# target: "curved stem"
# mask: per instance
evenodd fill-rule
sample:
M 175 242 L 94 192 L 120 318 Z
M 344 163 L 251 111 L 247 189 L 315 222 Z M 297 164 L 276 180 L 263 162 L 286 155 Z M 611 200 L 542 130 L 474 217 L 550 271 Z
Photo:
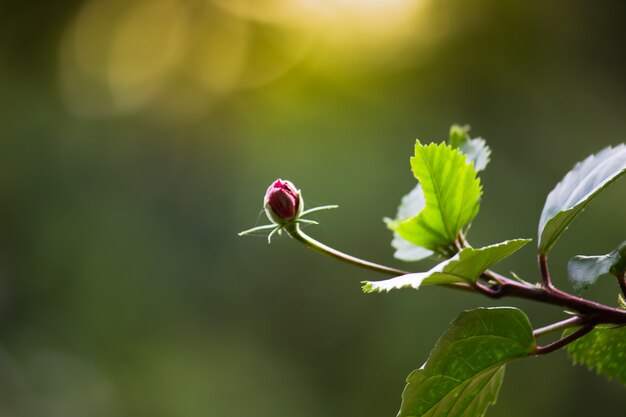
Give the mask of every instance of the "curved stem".
M 549 271 L 547 259 L 547 255 L 543 254 L 538 254 L 538 261 L 544 286 L 548 289 L 554 289 L 551 279 Z
M 547 267 L 547 260 L 545 256 L 539 255 L 539 262 L 544 280 L 544 286 L 536 286 L 518 282 L 489 270 L 485 271 L 481 277 L 490 281 L 487 285 L 480 282 L 470 284 L 461 283 L 445 284 L 446 287 L 468 291 L 475 291 L 494 299 L 498 299 L 508 296 L 532 300 L 561 307 L 562 308 L 574 311 L 585 319 L 585 323 L 626 324 L 626 311 L 611 307 L 566 293 L 552 286 Z M 283 226 L 284 230 L 293 238 L 318 252 L 350 264 L 374 271 L 393 276 L 408 275 L 410 272 L 367 261 L 336 250 L 314 239 L 303 232 L 296 221 Z M 559 349 L 558 345 L 553 349 Z M 540 334 L 545 334 L 540 330 Z M 553 326 L 561 326 L 557 324 Z
M 308 247 L 318 252 L 350 264 L 355 265 L 370 270 L 393 276 L 399 276 L 412 273 L 410 272 L 390 267 L 367 261 L 342 252 L 328 246 L 318 241 L 304 233 L 296 222 L 284 225 L 284 230 L 294 239 L 304 244 Z M 467 291 L 473 291 L 473 289 L 469 284 L 461 283 L 451 283 L 441 285 L 449 288 Z
M 572 333 L 556 341 L 544 346 L 537 346 L 535 349 L 535 354 L 538 355 L 547 354 L 555 351 L 561 348 L 585 335 L 591 331 L 594 327 L 594 325 L 590 323 L 587 323 Z
M 285 225 L 285 229 L 290 236 L 296 240 L 304 244 L 313 250 L 351 264 L 364 268 L 389 275 L 396 276 L 408 274 L 411 272 L 401 270 L 367 261 L 344 253 L 334 249 L 314 239 L 303 232 L 297 223 L 292 223 Z

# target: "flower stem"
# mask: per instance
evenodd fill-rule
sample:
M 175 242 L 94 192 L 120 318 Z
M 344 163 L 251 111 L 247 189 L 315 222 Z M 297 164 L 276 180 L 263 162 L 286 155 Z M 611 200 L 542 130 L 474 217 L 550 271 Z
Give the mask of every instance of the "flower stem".
M 304 233 L 299 226 L 297 222 L 293 222 L 284 226 L 284 230 L 289 234 L 289 236 L 302 243 L 308 247 L 318 252 L 350 264 L 355 265 L 370 270 L 393 276 L 399 276 L 412 273 L 410 272 L 390 267 L 367 261 L 347 254 L 330 247 L 318 241 Z M 449 288 L 467 291 L 474 291 L 472 287 L 468 284 L 462 283 L 451 283 L 441 285 Z
M 607 323 L 622 325 L 626 323 L 626 311 L 610 307 L 596 302 L 571 295 L 552 286 L 547 268 L 547 261 L 545 256 L 539 255 L 539 262 L 544 280 L 544 286 L 538 286 L 518 282 L 489 270 L 485 271 L 481 276 L 489 281 L 486 285 L 478 281 L 472 284 L 466 283 L 445 284 L 446 287 L 480 293 L 494 299 L 499 299 L 507 296 L 526 299 L 553 305 L 576 312 L 580 317 L 576 317 L 539 329 L 537 335 L 541 335 L 578 324 L 582 324 L 592 326 L 578 337 L 593 329 L 594 324 Z M 410 272 L 367 261 L 347 254 L 332 248 L 314 239 L 303 232 L 296 221 L 283 226 L 289 236 L 316 251 L 344 262 L 377 272 L 393 276 L 399 276 L 409 274 Z M 547 346 L 538 348 L 538 354 L 545 353 L 559 348 L 569 343 L 571 337 L 587 327 L 583 327 L 565 338 Z
M 314 250 L 321 253 L 351 264 L 374 271 L 394 276 L 409 274 L 410 272 L 401 270 L 367 261 L 355 257 L 344 253 L 330 247 L 314 239 L 303 232 L 296 222 L 285 225 L 285 229 L 289 236 L 302 243 Z

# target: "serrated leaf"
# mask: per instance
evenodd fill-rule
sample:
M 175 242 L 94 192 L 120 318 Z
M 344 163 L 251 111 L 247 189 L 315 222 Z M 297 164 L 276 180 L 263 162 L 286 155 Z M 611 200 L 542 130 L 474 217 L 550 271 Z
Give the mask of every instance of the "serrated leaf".
M 432 251 L 419 246 L 413 244 L 403 239 L 398 233 L 394 232 L 394 236 L 391 245 L 395 249 L 394 256 L 397 259 L 409 262 L 417 261 L 428 258 L 433 255 Z
M 467 163 L 466 156 L 444 143 L 423 145 L 417 140 L 415 148 L 415 155 L 411 160 L 412 169 L 422 188 L 426 202 L 425 207 L 415 216 L 410 219 L 398 222 L 390 222 L 389 227 L 398 233 L 404 239 L 414 244 L 439 253 L 446 253 L 448 247 L 458 236 L 462 228 L 475 217 L 479 209 L 479 200 L 482 192 L 480 183 L 473 165 Z
M 626 172 L 626 145 L 621 144 L 615 147 L 608 147 L 578 163 L 574 167 L 550 193 L 547 198 L 541 216 L 539 224 L 539 239 L 538 245 L 540 254 L 547 254 L 569 225 L 595 196 L 606 187 Z
M 486 144 L 485 140 L 481 138 L 474 138 L 462 143 L 458 148 L 462 153 L 466 155 L 468 162 L 474 163 L 474 168 L 479 172 L 485 169 L 490 160 L 491 149 Z
M 575 341 L 567 346 L 567 350 L 572 361 L 576 364 L 585 365 L 588 369 L 593 370 L 609 379 L 616 379 L 626 386 L 626 327 L 613 328 L 599 327 L 593 330 L 588 334 Z M 563 335 L 571 333 L 574 329 L 568 329 Z
M 516 308 L 505 307 L 503 308 L 482 308 L 462 313 L 451 324 L 449 328 L 439 340 L 426 363 L 419 369 L 412 372 L 407 379 L 407 384 L 402 395 L 402 404 L 397 417 L 479 417 L 484 415 L 488 406 L 495 403 L 503 377 L 505 363 L 533 354 L 535 347 L 531 326 L 525 314 Z
M 602 275 L 612 272 L 616 274 L 623 274 L 626 267 L 626 240 L 618 248 L 606 255 L 594 256 L 587 256 L 579 255 L 572 258 L 568 263 L 568 276 L 574 288 L 578 291 L 596 283 L 597 279 Z
M 482 138 L 471 139 L 469 135 L 469 126 L 465 126 L 453 125 L 450 130 L 449 143 L 453 149 L 458 149 L 466 155 L 467 163 L 473 163 L 476 171 L 480 171 L 484 169 L 489 161 L 491 151 Z M 411 218 L 417 215 L 425 206 L 425 198 L 419 181 L 412 191 L 403 197 L 396 216 L 395 220 L 385 219 L 386 223 L 391 226 L 400 222 Z M 393 253 L 395 258 L 405 261 L 416 261 L 427 258 L 433 254 L 433 251 L 414 244 L 404 239 L 395 231 L 392 243 L 392 247 L 397 250 Z
M 396 219 L 404 220 L 415 216 L 421 212 L 426 205 L 426 201 L 424 195 L 421 184 L 417 183 L 415 187 L 406 195 L 402 198 L 401 203 L 398 208 Z
M 471 248 L 465 248 L 451 258 L 440 263 L 428 271 L 403 275 L 395 278 L 381 281 L 365 281 L 363 287 L 363 291 L 369 293 L 387 291 L 408 287 L 417 289 L 422 285 L 431 285 L 461 282 L 474 283 L 484 271 L 514 253 L 530 241 L 529 239 L 515 239 L 477 249 Z
M 490 159 L 491 149 L 486 144 L 485 140 L 481 138 L 477 138 L 471 139 L 469 133 L 469 126 L 453 125 L 450 130 L 449 141 L 450 146 L 454 149 L 458 148 L 462 153 L 466 155 L 468 163 L 473 163 L 475 169 L 479 172 L 485 169 Z
M 422 189 L 419 183 L 408 194 L 403 197 L 397 211 L 396 220 L 384 219 L 388 225 L 400 221 L 414 217 L 425 207 L 426 203 Z M 394 237 L 392 241 L 392 245 L 396 250 L 393 256 L 398 259 L 406 261 L 416 261 L 427 258 L 433 254 L 431 250 L 418 246 L 405 240 L 396 232 L 394 232 Z

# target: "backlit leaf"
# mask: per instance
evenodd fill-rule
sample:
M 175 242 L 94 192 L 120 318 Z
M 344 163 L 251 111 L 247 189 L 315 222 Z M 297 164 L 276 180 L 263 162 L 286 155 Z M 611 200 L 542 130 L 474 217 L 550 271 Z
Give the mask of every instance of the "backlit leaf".
M 542 212 L 539 224 L 539 252 L 544 255 L 549 252 L 560 236 L 593 198 L 606 187 L 626 172 L 626 145 L 622 144 L 615 147 L 608 147 L 578 163 L 574 167 L 550 193 L 547 198 Z
M 475 169 L 479 172 L 485 169 L 490 159 L 491 149 L 486 144 L 485 140 L 481 138 L 470 138 L 469 133 L 469 127 L 465 126 L 453 125 L 450 130 L 449 139 L 449 143 L 453 149 L 458 148 L 462 153 L 466 155 L 468 163 L 473 163 Z
M 603 327 L 598 327 L 588 334 L 568 345 L 567 348 L 569 355 L 574 363 L 584 365 L 591 370 L 593 370 L 609 379 L 616 379 L 626 386 L 626 327 L 613 328 Z M 571 333 L 572 329 L 569 329 L 565 334 Z
M 370 281 L 364 282 L 363 291 L 369 293 L 387 291 L 408 287 L 417 289 L 422 285 L 431 285 L 461 282 L 474 283 L 484 271 L 514 253 L 531 240 L 525 239 L 517 239 L 503 242 L 498 244 L 476 249 L 472 248 L 465 248 L 451 258 L 442 262 L 426 272 L 413 273 L 382 281 Z
M 451 245 L 458 236 L 462 228 L 475 217 L 479 209 L 479 202 L 482 191 L 479 179 L 476 177 L 477 173 L 472 164 L 468 164 L 465 155 L 443 143 L 423 145 L 417 140 L 415 148 L 415 155 L 411 160 L 412 169 L 422 188 L 426 202 L 425 206 L 415 217 L 402 221 L 389 222 L 389 227 L 396 232 L 404 239 L 418 246 L 440 253 L 446 253 Z
M 472 139 L 469 135 L 469 127 L 465 126 L 453 125 L 450 130 L 449 138 L 448 142 L 453 149 L 459 149 L 466 157 L 467 163 L 473 163 L 476 171 L 484 170 L 489 160 L 491 151 L 482 138 L 478 138 Z M 418 215 L 421 210 L 425 207 L 425 198 L 419 181 L 412 191 L 402 198 L 395 220 L 386 218 L 385 221 L 390 226 Z M 433 254 L 433 251 L 419 246 L 404 239 L 395 231 L 391 246 L 396 250 L 394 254 L 395 258 L 406 261 L 416 261 L 427 258 Z
M 426 203 L 420 183 L 417 183 L 413 190 L 402 198 L 395 220 L 386 218 L 385 221 L 388 225 L 395 222 L 411 218 L 417 215 L 425 207 Z M 394 237 L 392 241 L 392 245 L 396 250 L 393 256 L 398 259 L 406 261 L 416 261 L 427 258 L 433 254 L 433 251 L 416 245 L 403 239 L 397 232 L 394 232 Z

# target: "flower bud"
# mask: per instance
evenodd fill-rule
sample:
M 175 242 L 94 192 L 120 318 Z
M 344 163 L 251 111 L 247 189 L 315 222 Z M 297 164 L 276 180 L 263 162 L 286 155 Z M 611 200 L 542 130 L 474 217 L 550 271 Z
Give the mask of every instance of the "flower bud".
M 264 206 L 266 214 L 271 221 L 277 224 L 284 224 L 296 218 L 302 211 L 303 204 L 302 204 L 299 190 L 289 181 L 285 181 L 278 179 L 267 190 L 264 200 Z

